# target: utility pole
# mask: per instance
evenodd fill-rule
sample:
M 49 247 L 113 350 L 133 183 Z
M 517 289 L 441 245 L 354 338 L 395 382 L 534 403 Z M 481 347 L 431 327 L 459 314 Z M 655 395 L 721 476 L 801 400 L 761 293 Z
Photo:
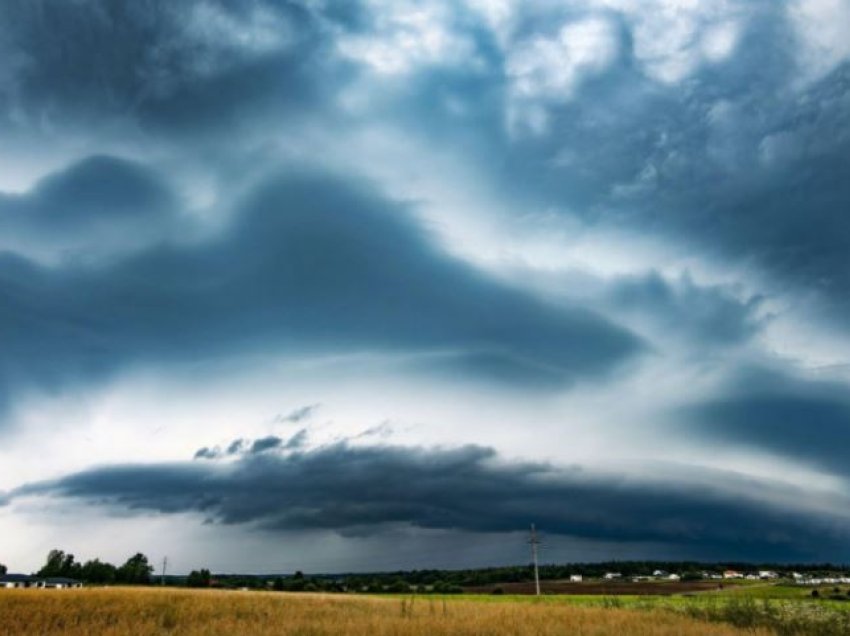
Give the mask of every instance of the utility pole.
M 531 530 L 529 542 L 531 546 L 532 559 L 533 563 L 536 595 L 540 596 L 540 586 L 538 566 L 538 547 L 540 543 L 536 531 L 535 526 L 532 522 L 531 526 Z
M 163 559 L 162 569 L 161 574 L 161 585 L 165 587 L 165 579 L 167 564 L 168 559 L 166 555 Z

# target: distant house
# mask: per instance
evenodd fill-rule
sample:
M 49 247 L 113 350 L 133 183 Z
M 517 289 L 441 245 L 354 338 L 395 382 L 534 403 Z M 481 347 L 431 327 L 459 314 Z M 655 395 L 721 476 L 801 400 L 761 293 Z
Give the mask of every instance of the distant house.
M 732 570 L 726 570 L 723 574 L 723 578 L 726 579 L 744 578 L 744 575 L 742 573 Z
M 49 577 L 42 580 L 44 587 L 54 589 L 79 588 L 83 586 L 82 582 L 78 580 L 64 577 Z
M 578 574 L 574 574 L 569 576 L 569 581 L 578 583 L 582 582 L 583 578 L 582 575 Z
M 611 580 L 618 579 L 622 577 L 622 574 L 618 572 L 609 572 L 604 574 L 603 579 L 607 580 Z
M 778 573 L 774 571 L 758 571 L 758 577 L 763 580 L 780 578 L 779 577 Z
M 675 581 L 679 581 L 681 578 L 680 574 L 672 573 L 667 576 L 668 580 Z
M 0 576 L 0 588 L 21 588 L 44 587 L 43 580 L 37 578 L 29 575 L 21 574 L 8 574 Z
M 652 576 L 657 577 L 666 577 L 669 573 L 664 570 L 658 569 L 654 571 L 653 572 Z
M 7 574 L 0 577 L 0 588 L 5 588 L 9 589 L 18 588 L 47 588 L 54 589 L 79 588 L 83 586 L 81 581 L 74 579 L 62 577 L 53 577 L 43 578 L 22 574 Z

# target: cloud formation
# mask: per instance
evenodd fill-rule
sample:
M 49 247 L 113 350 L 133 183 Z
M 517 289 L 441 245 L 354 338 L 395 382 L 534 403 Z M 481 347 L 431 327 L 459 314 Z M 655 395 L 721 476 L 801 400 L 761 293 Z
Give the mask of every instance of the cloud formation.
M 70 476 L 32 491 L 111 501 L 144 511 L 199 510 L 222 522 L 280 528 L 354 529 L 399 523 L 428 528 L 507 532 L 533 518 L 565 534 L 781 554 L 841 554 L 841 535 L 830 528 L 850 478 L 840 451 L 848 440 L 850 249 L 850 60 L 848 10 L 840 1 L 581 0 L 568 3 L 359 1 L 343 3 L 260 0 L 7 2 L 0 3 L 0 432 L 0 464 L 43 453 L 37 437 L 66 425 L 86 446 L 58 450 L 43 462 Z M 172 422 L 150 464 L 123 465 L 115 449 L 146 426 L 141 415 L 116 416 L 114 403 L 143 392 L 146 418 Z M 648 473 L 674 454 L 692 467 L 675 472 L 676 486 L 647 478 L 606 477 L 558 468 L 557 461 L 602 464 L 622 448 Z M 198 446 L 191 422 L 208 407 L 179 372 L 191 365 L 194 381 L 218 386 L 215 440 L 183 462 Z M 837 497 L 806 513 L 765 474 L 807 494 L 815 481 Z M 554 462 L 518 466 L 499 460 L 507 450 Z M 738 477 L 716 471 L 726 451 L 740 461 Z M 288 478 L 304 486 L 316 509 L 286 490 Z M 411 447 L 357 447 L 378 437 Z M 156 394 L 151 377 L 174 387 L 167 400 Z M 109 422 L 109 444 L 90 430 Z M 351 435 L 362 421 L 388 423 Z M 400 484 L 418 482 L 406 503 Z M 534 438 L 532 429 L 572 443 Z M 334 438 L 353 445 L 314 447 Z M 277 414 L 280 403 L 307 405 Z M 85 461 L 111 466 L 81 471 Z
M 7 362 L 1 381 L 6 387 L 19 382 L 53 383 L 105 373 L 125 365 L 271 348 L 283 352 L 346 351 L 362 347 L 454 350 L 460 357 L 483 355 L 522 375 L 526 370 L 565 383 L 606 372 L 641 350 L 641 342 L 629 332 L 585 310 L 558 308 L 500 284 L 440 252 L 422 234 L 404 205 L 384 198 L 365 184 L 319 173 L 287 174 L 267 180 L 242 204 L 233 226 L 211 241 L 197 245 L 163 243 L 116 261 L 49 269 L 7 254 L 0 288 L 8 300 L 2 339 Z M 115 162 L 100 160 L 72 169 L 63 178 L 68 190 L 102 189 L 98 201 L 120 196 L 110 179 L 91 179 L 92 169 L 111 169 Z M 50 349 L 49 359 L 34 353 Z M 145 195 L 160 198 L 159 189 Z M 46 234 L 62 232 L 52 227 Z
M 678 481 L 592 474 L 576 468 L 564 470 L 540 463 L 505 463 L 488 447 L 472 446 L 450 449 L 428 449 L 390 446 L 364 447 L 340 444 L 284 455 L 250 452 L 234 463 L 193 462 L 104 466 L 72 474 L 53 481 L 26 485 L 11 493 L 12 498 L 46 495 L 142 512 L 175 513 L 193 511 L 216 523 L 241 524 L 266 531 L 332 530 L 345 534 L 373 533 L 398 524 L 428 529 L 485 532 L 511 532 L 525 527 L 531 518 L 549 534 L 618 541 L 656 542 L 699 549 L 706 554 L 746 554 L 748 558 L 788 560 L 834 554 L 848 538 L 833 514 L 808 510 L 795 505 L 795 494 L 775 484 L 760 483 L 727 473 L 688 475 Z
M 729 448 L 747 448 L 753 452 L 769 453 L 804 464 L 810 468 L 846 478 L 850 476 L 850 471 L 844 450 L 850 442 L 850 406 L 846 386 L 836 383 L 799 380 L 766 369 L 746 369 L 735 375 L 735 386 L 730 387 L 714 398 L 687 408 L 678 415 L 689 422 L 698 435 L 707 442 Z

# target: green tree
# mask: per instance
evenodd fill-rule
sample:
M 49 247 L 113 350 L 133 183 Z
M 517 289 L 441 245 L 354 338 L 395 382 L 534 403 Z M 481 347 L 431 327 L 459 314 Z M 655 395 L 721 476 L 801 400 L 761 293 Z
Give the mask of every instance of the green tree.
M 121 566 L 117 569 L 115 581 L 128 584 L 145 585 L 150 584 L 151 579 L 151 575 L 154 569 L 149 563 L 147 557 L 141 553 L 137 553 L 131 557 Z
M 5 575 L 7 572 L 8 571 L 6 566 L 4 564 L 0 563 L 0 576 Z
M 81 565 L 76 562 L 73 554 L 66 554 L 63 550 L 54 549 L 49 552 L 45 565 L 38 571 L 37 575 L 43 577 L 59 577 L 80 578 L 81 574 Z
M 96 559 L 90 560 L 83 564 L 80 570 L 80 578 L 88 583 L 105 584 L 110 584 L 115 582 L 117 569 L 114 565 Z
M 187 579 L 187 586 L 197 588 L 204 587 L 209 587 L 211 580 L 211 572 L 207 569 L 203 569 L 199 570 L 195 570 L 191 571 Z
M 55 577 L 61 575 L 62 567 L 66 558 L 64 551 L 56 549 L 52 549 L 48 554 L 45 565 L 36 574 L 41 577 Z

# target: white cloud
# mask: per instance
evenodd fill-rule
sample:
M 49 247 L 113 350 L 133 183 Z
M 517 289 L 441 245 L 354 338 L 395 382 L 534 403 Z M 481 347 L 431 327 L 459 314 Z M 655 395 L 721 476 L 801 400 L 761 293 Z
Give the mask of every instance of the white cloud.
M 441 5 L 374 1 L 370 4 L 373 11 L 374 30 L 367 34 L 344 34 L 339 37 L 337 44 L 338 51 L 344 56 L 362 63 L 378 74 L 387 75 L 401 75 L 413 72 L 421 67 L 445 65 L 449 64 L 464 65 L 475 60 L 475 47 L 471 38 L 459 31 L 453 23 L 453 13 L 446 7 Z
M 798 55 L 799 64 L 806 80 L 813 81 L 821 78 L 850 57 L 850 4 L 845 0 L 795 0 L 788 5 L 788 16 L 795 30 L 800 48 Z
M 290 26 L 280 15 L 261 5 L 255 4 L 249 12 L 243 16 L 233 14 L 212 3 L 204 2 L 191 7 L 185 29 L 185 35 L 190 41 L 207 47 L 259 54 L 275 51 L 288 45 L 293 37 Z
M 565 24 L 555 37 L 537 36 L 519 44 L 508 53 L 505 65 L 510 84 L 514 124 L 523 123 L 535 132 L 542 132 L 545 127 L 545 111 L 541 110 L 540 102 L 566 102 L 572 97 L 580 81 L 587 76 L 600 73 L 610 66 L 618 53 L 618 41 L 616 32 L 612 24 L 603 18 L 594 17 Z
M 723 61 L 731 55 L 737 45 L 740 32 L 739 20 L 744 11 L 737 3 L 724 0 L 717 2 L 702 2 L 694 0 L 597 0 L 594 4 L 616 11 L 626 18 L 632 34 L 634 55 L 646 74 L 654 80 L 664 83 L 676 83 L 690 76 L 704 64 Z

